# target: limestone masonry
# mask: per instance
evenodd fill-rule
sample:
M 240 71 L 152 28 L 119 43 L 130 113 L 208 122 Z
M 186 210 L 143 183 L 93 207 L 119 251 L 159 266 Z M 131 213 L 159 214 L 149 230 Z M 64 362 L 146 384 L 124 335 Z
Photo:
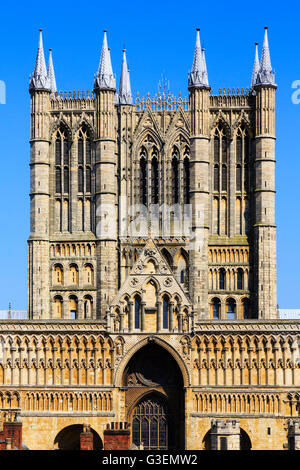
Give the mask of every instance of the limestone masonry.
M 51 51 L 47 70 L 41 32 L 36 63 L 29 87 L 31 99 L 30 211 L 31 227 L 28 242 L 28 320 L 0 320 L 0 407 L 3 413 L 14 409 L 22 424 L 22 442 L 30 449 L 211 449 L 300 449 L 300 423 L 299 320 L 278 320 L 276 294 L 275 155 L 275 78 L 271 63 L 266 28 L 260 61 L 256 45 L 251 85 L 246 89 L 212 91 L 198 29 L 192 67 L 188 77 L 188 98 L 165 93 L 133 100 L 125 50 L 118 92 L 105 31 L 101 56 L 92 92 L 57 92 Z

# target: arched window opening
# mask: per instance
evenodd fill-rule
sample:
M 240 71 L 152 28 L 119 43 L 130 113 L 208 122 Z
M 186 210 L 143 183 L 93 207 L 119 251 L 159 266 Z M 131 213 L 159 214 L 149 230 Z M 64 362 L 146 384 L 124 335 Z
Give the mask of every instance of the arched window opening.
M 84 318 L 87 319 L 91 318 L 92 316 L 92 298 L 90 296 L 86 296 L 85 298 L 84 296 Z
M 168 329 L 169 327 L 169 298 L 168 296 L 164 296 L 163 299 L 163 329 Z
M 54 268 L 54 284 L 62 284 L 63 280 L 63 270 L 61 266 L 60 265 L 56 265 Z
M 242 140 L 241 136 L 238 136 L 236 140 L 236 160 L 237 164 L 241 164 L 242 162 Z
M 62 318 L 62 309 L 63 301 L 61 297 L 60 296 L 56 296 L 54 300 L 54 306 L 53 317 L 56 318 Z
M 69 280 L 70 284 L 76 285 L 78 282 L 78 269 L 76 265 L 71 265 L 70 268 L 70 273 Z
M 218 298 L 214 298 L 216 299 L 213 299 L 212 308 L 213 306 L 213 315 L 212 315 L 214 320 L 218 320 L 220 317 L 220 310 L 221 304 L 219 299 Z
M 61 169 L 60 167 L 56 167 L 56 174 L 55 178 L 56 186 L 56 193 L 61 193 L 62 191 L 62 182 L 61 173 Z
M 215 136 L 214 139 L 214 161 L 215 163 L 219 163 L 220 147 L 220 141 L 219 136 Z
M 243 299 L 242 306 L 243 312 L 243 318 L 245 319 L 249 319 L 250 317 L 250 304 L 249 299 Z
M 244 278 L 244 274 L 242 269 L 238 269 L 237 274 L 237 288 L 238 290 L 242 290 L 244 288 L 243 285 Z
M 227 140 L 226 136 L 223 135 L 222 138 L 222 163 L 227 163 Z
M 84 180 L 84 176 L 83 169 L 84 168 L 80 167 L 78 169 L 78 191 L 79 193 L 83 193 Z
M 174 149 L 173 153 L 172 164 L 172 200 L 173 204 L 175 204 L 179 203 L 179 161 L 178 157 L 179 157 L 177 149 Z
M 69 192 L 69 169 L 68 167 L 64 167 L 64 193 L 68 194 Z
M 69 299 L 69 309 L 70 319 L 77 319 L 77 311 L 78 301 L 76 296 L 71 296 Z
M 93 269 L 91 265 L 86 265 L 84 269 L 84 283 L 92 285 L 93 283 Z
M 139 296 L 137 296 L 135 297 L 134 308 L 135 328 L 136 329 L 140 329 L 140 325 L 141 309 L 141 300 Z
M 227 191 L 227 166 L 223 164 L 222 167 L 222 191 Z
M 151 167 L 151 200 L 153 204 L 158 204 L 159 200 L 159 169 L 158 160 L 156 156 L 152 156 Z
M 164 450 L 168 449 L 168 412 L 166 406 L 159 400 L 155 396 L 142 401 L 134 410 L 132 422 L 132 442 L 138 447 L 142 441 L 143 442 L 145 450 Z
M 145 156 L 140 157 L 140 203 L 144 205 L 147 205 L 147 162 Z
M 219 275 L 219 288 L 220 290 L 224 290 L 226 286 L 225 278 L 226 276 L 225 270 L 222 268 L 221 270 L 220 268 Z
M 241 165 L 237 165 L 236 170 L 236 189 L 237 191 L 241 191 L 242 185 L 241 177 L 242 177 Z
M 214 165 L 214 191 L 219 191 L 219 165 Z
M 78 141 L 78 164 L 81 165 L 84 163 L 84 159 L 83 152 L 84 152 L 83 147 L 83 140 L 81 137 Z
M 187 157 L 185 157 L 183 162 L 184 176 L 184 202 L 185 204 L 189 204 L 190 202 L 190 175 L 189 158 Z
M 235 320 L 236 304 L 234 299 L 228 299 L 227 303 L 226 304 L 226 309 L 227 319 L 230 320 Z
M 86 167 L 86 193 L 90 193 L 91 191 L 91 169 L 90 167 Z

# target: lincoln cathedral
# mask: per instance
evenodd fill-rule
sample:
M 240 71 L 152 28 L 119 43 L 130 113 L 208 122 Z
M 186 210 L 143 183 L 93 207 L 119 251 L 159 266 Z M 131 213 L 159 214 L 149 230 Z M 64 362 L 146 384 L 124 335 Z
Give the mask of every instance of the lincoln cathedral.
M 188 98 L 163 92 L 133 99 L 125 49 L 118 84 L 113 69 L 105 31 L 98 69 L 91 77 L 92 92 L 58 92 L 51 50 L 46 64 L 41 30 L 35 66 L 29 83 L 31 123 L 30 146 L 30 232 L 28 242 L 28 320 L 0 320 L 0 410 L 12 425 L 22 423 L 22 444 L 31 450 L 74 449 L 232 450 L 277 450 L 300 449 L 300 323 L 296 320 L 278 320 L 276 291 L 275 156 L 275 97 L 277 85 L 271 63 L 267 27 L 259 56 L 257 42 L 254 51 L 254 65 L 245 88 L 212 90 L 204 52 L 197 29 L 195 46 L 185 52 L 190 55 L 191 70 L 186 70 Z

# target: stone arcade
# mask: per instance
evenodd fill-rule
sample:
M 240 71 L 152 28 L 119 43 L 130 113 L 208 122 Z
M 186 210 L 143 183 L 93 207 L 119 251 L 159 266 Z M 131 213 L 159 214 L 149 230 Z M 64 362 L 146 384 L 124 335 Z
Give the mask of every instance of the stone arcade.
M 222 90 L 214 94 L 209 84 L 205 55 L 197 32 L 193 65 L 188 80 L 189 98 L 161 95 L 133 100 L 125 50 L 118 93 L 105 32 L 100 62 L 92 92 L 57 92 L 51 51 L 47 70 L 41 32 L 35 68 L 30 83 L 31 109 L 31 167 L 29 259 L 29 319 L 24 321 L 0 320 L 0 408 L 19 410 L 23 427 L 23 443 L 30 449 L 126 448 L 169 449 L 283 449 L 300 447 L 300 422 L 299 321 L 278 319 L 276 301 L 275 150 L 275 78 L 272 70 L 266 29 L 260 62 L 257 47 L 250 89 Z

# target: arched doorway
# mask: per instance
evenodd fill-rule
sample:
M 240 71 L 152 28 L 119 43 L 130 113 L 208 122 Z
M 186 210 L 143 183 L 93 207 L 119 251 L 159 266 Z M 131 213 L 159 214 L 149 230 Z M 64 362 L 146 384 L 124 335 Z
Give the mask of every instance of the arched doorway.
M 252 444 L 249 436 L 241 427 L 240 430 L 240 450 L 251 450 L 252 446 Z M 211 430 L 209 430 L 205 435 L 202 441 L 202 449 L 205 450 L 211 450 Z
M 71 425 L 64 428 L 58 433 L 56 437 L 54 442 L 54 446 L 59 450 L 80 450 L 80 435 L 83 431 L 83 425 L 77 424 L 75 425 Z M 103 446 L 101 439 L 97 433 L 92 428 L 93 438 L 93 450 L 102 450 Z
M 132 435 L 132 443 L 138 445 L 143 441 L 144 448 L 153 450 L 180 449 L 184 449 L 184 399 L 182 374 L 176 361 L 164 348 L 155 343 L 149 343 L 138 351 L 129 361 L 123 373 L 123 384 L 126 388 L 125 397 L 125 402 L 128 422 L 131 423 Z

